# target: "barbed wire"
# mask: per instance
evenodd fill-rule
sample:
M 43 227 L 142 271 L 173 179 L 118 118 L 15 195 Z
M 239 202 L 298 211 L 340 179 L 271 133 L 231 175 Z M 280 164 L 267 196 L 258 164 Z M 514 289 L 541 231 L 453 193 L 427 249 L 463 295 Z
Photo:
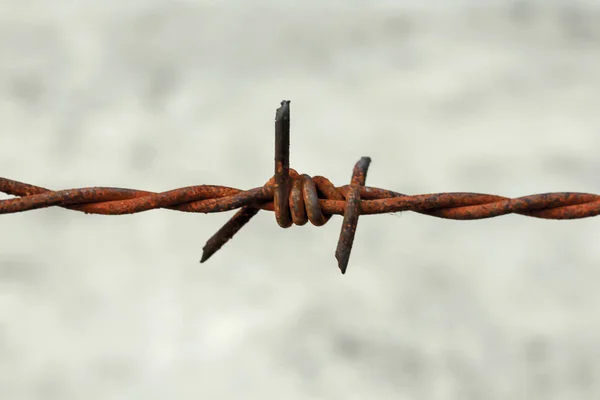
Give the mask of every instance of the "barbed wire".
M 208 185 L 189 186 L 160 193 L 139 190 L 107 187 L 90 187 L 56 191 L 0 177 L 0 191 L 19 198 L 0 200 L 0 214 L 14 213 L 55 206 L 91 214 L 115 215 L 130 214 L 161 208 L 187 212 L 214 213 L 239 209 L 235 215 L 206 242 L 200 262 L 205 262 L 227 242 L 261 210 L 274 211 L 278 225 L 284 228 L 309 222 L 316 226 L 325 225 L 334 214 L 343 215 L 342 227 L 335 255 L 342 275 L 346 272 L 359 215 L 379 214 L 412 211 L 435 217 L 459 220 L 484 219 L 513 213 L 526 216 L 549 219 L 577 219 L 600 215 L 600 196 L 595 194 L 568 192 L 536 194 L 517 198 L 509 198 L 495 195 L 463 192 L 408 195 L 388 190 L 365 186 L 366 175 L 371 161 L 370 157 L 362 157 L 355 165 L 350 184 L 336 188 L 326 177 L 300 174 L 289 167 L 289 151 L 290 101 L 282 101 L 275 118 L 275 175 L 263 186 L 244 191 L 226 186 Z

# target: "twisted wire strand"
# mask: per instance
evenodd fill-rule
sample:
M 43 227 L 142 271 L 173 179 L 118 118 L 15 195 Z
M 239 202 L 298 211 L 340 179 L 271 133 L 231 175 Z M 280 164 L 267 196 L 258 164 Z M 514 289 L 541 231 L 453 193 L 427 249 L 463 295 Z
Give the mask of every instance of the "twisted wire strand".
M 21 197 L 12 199 L 0 200 L 0 214 L 9 214 L 56 206 L 92 214 L 113 215 L 132 214 L 161 208 L 187 212 L 206 213 L 224 212 L 250 205 L 263 210 L 274 211 L 274 186 L 270 184 L 245 191 L 225 186 L 207 185 L 190 186 L 159 193 L 141 190 L 105 187 L 76 188 L 56 191 L 0 177 L 0 192 Z M 537 194 L 515 198 L 509 198 L 497 195 L 463 192 L 454 192 L 412 195 L 406 195 L 389 190 L 363 186 L 358 189 L 360 196 L 360 215 L 367 215 L 412 211 L 435 217 L 458 220 L 471 220 L 491 218 L 512 213 L 546 219 L 579 219 L 600 215 L 600 195 L 575 192 L 561 192 Z M 333 214 L 344 215 L 345 205 L 351 185 L 335 187 L 326 177 L 301 175 L 291 169 L 294 184 L 287 202 L 290 220 L 296 225 L 305 225 L 308 219 L 314 226 L 322 226 Z
M 275 121 L 275 174 L 264 186 L 246 190 L 214 185 L 201 185 L 185 187 L 159 193 L 140 190 L 106 187 L 90 187 L 55 191 L 5 178 L 0 177 L 0 192 L 19 197 L 0 201 L 0 214 L 15 213 L 56 206 L 92 214 L 113 215 L 132 214 L 160 208 L 186 212 L 214 213 L 240 209 L 204 246 L 201 262 L 206 261 L 228 241 L 261 210 L 273 211 L 278 224 L 284 228 L 309 223 L 322 227 L 335 213 L 344 217 L 335 256 L 342 274 L 346 271 L 359 216 L 410 211 L 441 218 L 460 220 L 484 219 L 513 213 L 526 216 L 548 219 L 577 219 L 600 215 L 600 195 L 574 192 L 545 193 L 513 198 L 487 194 L 463 192 L 422 194 L 411 196 L 389 190 L 365 186 L 367 171 L 371 162 L 370 157 L 363 157 L 355 165 L 350 184 L 338 187 L 322 176 L 311 177 L 289 168 L 289 101 L 283 101 L 277 111 Z

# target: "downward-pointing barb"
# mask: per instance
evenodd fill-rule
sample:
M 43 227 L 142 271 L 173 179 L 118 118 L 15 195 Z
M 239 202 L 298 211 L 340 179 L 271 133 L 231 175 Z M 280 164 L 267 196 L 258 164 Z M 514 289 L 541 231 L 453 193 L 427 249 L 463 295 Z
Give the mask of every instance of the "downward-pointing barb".
M 201 263 L 205 262 L 225 244 L 246 224 L 258 213 L 259 209 L 251 207 L 242 207 L 228 222 L 208 240 L 203 248 L 203 253 L 200 262 Z
M 342 274 L 345 274 L 347 267 L 356 231 L 360 209 L 361 198 L 360 193 L 360 188 L 365 185 L 366 177 L 371 160 L 369 157 L 362 157 L 356 164 L 354 168 L 350 187 L 346 199 L 346 203 L 342 227 L 335 255 L 338 262 L 338 266 Z

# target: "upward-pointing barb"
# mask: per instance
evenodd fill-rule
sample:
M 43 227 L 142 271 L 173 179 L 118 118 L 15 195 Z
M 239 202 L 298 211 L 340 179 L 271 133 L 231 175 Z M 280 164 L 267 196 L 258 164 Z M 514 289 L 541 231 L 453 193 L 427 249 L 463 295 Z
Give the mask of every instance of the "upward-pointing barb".
M 289 194 L 290 190 L 289 171 L 290 122 L 290 101 L 281 101 L 281 107 L 277 109 L 275 121 L 275 170 L 274 203 L 276 220 L 280 227 L 287 228 L 292 225 L 292 221 L 289 210 Z

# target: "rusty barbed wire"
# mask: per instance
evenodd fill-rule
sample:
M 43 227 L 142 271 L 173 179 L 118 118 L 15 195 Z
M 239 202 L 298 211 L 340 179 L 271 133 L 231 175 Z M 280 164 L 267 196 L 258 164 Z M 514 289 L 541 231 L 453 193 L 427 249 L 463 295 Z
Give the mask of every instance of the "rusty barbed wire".
M 261 210 L 274 211 L 278 225 L 284 228 L 309 222 L 316 226 L 325 225 L 334 214 L 343 215 L 342 227 L 335 255 L 340 271 L 345 274 L 357 226 L 359 215 L 364 215 L 412 211 L 435 217 L 459 220 L 484 219 L 513 213 L 526 216 L 549 219 L 577 219 L 600 215 L 600 195 L 574 192 L 546 193 L 513 198 L 487 194 L 462 192 L 407 195 L 388 190 L 365 186 L 367 171 L 371 161 L 370 157 L 362 157 L 355 165 L 350 184 L 336 188 L 326 177 L 300 174 L 289 167 L 290 101 L 282 101 L 275 118 L 275 175 L 263 186 L 244 191 L 226 186 L 208 185 L 189 186 L 160 193 L 130 189 L 103 187 L 91 187 L 56 191 L 0 177 L 0 192 L 20 197 L 13 199 L 0 200 L 0 214 L 14 213 L 55 206 L 91 214 L 115 215 L 130 214 L 161 208 L 187 212 L 215 213 L 239 209 L 233 217 L 206 242 L 200 262 L 205 262 L 226 243 Z

